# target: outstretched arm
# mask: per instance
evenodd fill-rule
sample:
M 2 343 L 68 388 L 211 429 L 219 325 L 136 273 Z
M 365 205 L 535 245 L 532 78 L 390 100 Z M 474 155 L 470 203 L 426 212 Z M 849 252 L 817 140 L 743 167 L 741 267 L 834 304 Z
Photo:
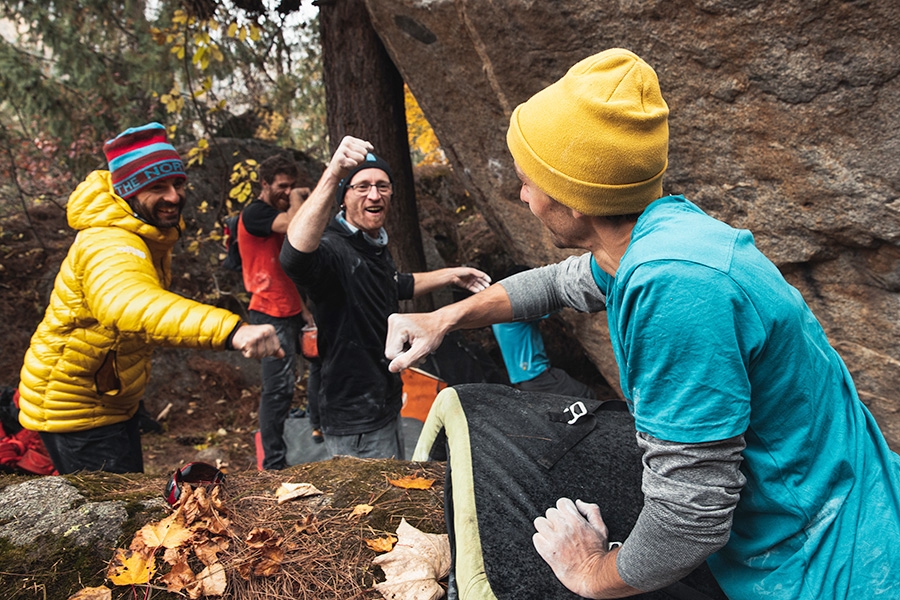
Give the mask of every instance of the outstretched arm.
M 428 272 L 412 273 L 415 282 L 413 296 L 417 297 L 451 284 L 466 289 L 472 293 L 476 293 L 487 289 L 491 282 L 490 276 L 480 270 L 468 267 L 451 267 Z
M 392 361 L 389 366 L 390 372 L 396 372 L 416 364 L 429 354 L 437 349 L 446 334 L 457 329 L 477 328 L 501 322 L 506 322 L 512 320 L 512 308 L 505 290 L 502 286 L 494 284 L 485 290 L 466 299 L 449 305 L 430 313 L 391 314 L 388 320 L 388 332 L 386 340 L 385 356 Z
M 287 228 L 287 238 L 292 247 L 301 252 L 311 253 L 318 248 L 322 235 L 330 219 L 332 209 L 338 184 L 353 168 L 365 160 L 366 154 L 374 149 L 370 142 L 346 135 L 342 140 L 314 190 L 298 209 Z

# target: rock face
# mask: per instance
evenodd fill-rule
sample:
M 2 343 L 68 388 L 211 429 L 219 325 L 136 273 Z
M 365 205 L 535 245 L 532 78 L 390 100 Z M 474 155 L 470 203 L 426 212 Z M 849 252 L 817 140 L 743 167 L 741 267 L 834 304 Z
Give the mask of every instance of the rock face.
M 70 542 L 79 547 L 95 547 L 99 550 L 111 550 L 121 533 L 121 528 L 128 516 L 123 502 L 87 502 L 82 494 L 62 477 L 55 476 L 28 480 L 22 483 L 8 486 L 0 493 L 0 537 L 17 546 L 32 544 L 43 535 L 66 536 Z
M 645 0 L 538 2 L 531 0 L 366 0 L 375 28 L 430 121 L 454 167 L 490 225 L 517 261 L 536 266 L 564 258 L 518 198 L 517 181 L 504 138 L 513 107 L 561 76 L 578 60 L 608 47 L 626 47 L 654 66 L 670 109 L 670 164 L 664 183 L 667 193 L 682 193 L 712 215 L 754 233 L 758 246 L 803 294 L 856 379 L 862 400 L 869 405 L 894 448 L 900 449 L 900 193 L 900 55 L 896 43 L 900 14 L 895 2 L 804 0 Z M 612 385 L 619 381 L 603 317 L 567 315 L 589 354 Z

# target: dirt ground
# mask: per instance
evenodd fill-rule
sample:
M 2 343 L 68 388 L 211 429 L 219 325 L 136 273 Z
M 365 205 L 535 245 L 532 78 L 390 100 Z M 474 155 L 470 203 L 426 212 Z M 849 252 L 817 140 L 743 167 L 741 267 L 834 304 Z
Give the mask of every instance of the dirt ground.
M 155 352 L 151 379 L 144 397 L 146 409 L 154 417 L 161 415 L 162 432 L 143 435 L 145 472 L 152 475 L 168 474 L 186 462 L 197 460 L 220 464 L 227 471 L 256 469 L 254 434 L 257 428 L 257 411 L 260 388 L 258 362 L 245 359 L 235 352 L 212 352 L 158 348 Z M 0 314 L 5 342 L 0 353 L 0 385 L 17 386 L 24 353 L 48 302 L 56 273 L 75 235 L 67 225 L 63 206 L 42 202 L 27 211 L 6 205 L 0 213 Z M 426 236 L 426 250 L 449 264 L 470 264 L 488 271 L 498 271 L 504 257 L 486 225 L 470 208 L 459 210 L 465 192 L 450 188 L 438 178 L 421 177 L 423 188 L 419 193 L 420 216 Z M 179 242 L 173 252 L 173 292 L 238 312 L 245 310 L 247 299 L 238 273 L 225 271 L 219 264 L 223 255 L 220 241 L 199 239 L 199 252 L 191 252 L 190 232 L 184 243 Z M 613 392 L 567 332 L 562 321 L 550 318 L 541 324 L 551 361 L 593 387 L 605 398 Z M 465 333 L 468 342 L 481 346 L 497 365 L 503 365 L 489 328 Z M 305 369 L 301 369 L 294 402 L 297 408 L 305 407 Z M 190 219 L 186 231 L 193 231 Z

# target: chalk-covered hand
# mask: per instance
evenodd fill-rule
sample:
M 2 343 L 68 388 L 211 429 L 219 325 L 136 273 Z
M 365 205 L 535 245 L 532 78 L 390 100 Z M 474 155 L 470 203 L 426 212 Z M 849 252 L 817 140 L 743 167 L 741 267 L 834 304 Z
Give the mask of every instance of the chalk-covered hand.
M 392 361 L 389 365 L 389 371 L 396 373 L 406 368 L 418 364 L 428 355 L 439 347 L 446 333 L 435 313 L 414 313 L 402 314 L 396 313 L 389 316 L 385 350 L 385 357 Z
M 284 354 L 274 327 L 268 324 L 263 325 L 242 325 L 236 330 L 232 339 L 232 347 L 241 352 L 244 357 L 251 358 L 273 357 L 282 358 Z
M 536 532 L 533 536 L 533 544 L 540 555 L 548 564 L 562 584 L 574 593 L 587 598 L 600 598 L 619 597 L 614 593 L 608 596 L 608 584 L 616 581 L 622 583 L 615 569 L 615 555 L 608 550 L 608 530 L 602 519 L 598 505 L 580 501 L 574 502 L 568 498 L 560 498 L 554 507 L 547 510 L 545 515 L 534 520 Z M 609 580 L 609 572 L 603 573 L 608 568 L 613 568 L 614 580 Z M 603 564 L 611 560 L 612 564 Z
M 329 163 L 328 168 L 334 175 L 337 180 L 343 179 L 352 169 L 364 161 L 368 153 L 373 151 L 374 147 L 370 142 L 350 136 L 345 136 L 334 153 Z
M 485 273 L 477 269 L 468 267 L 453 267 L 448 269 L 450 272 L 450 283 L 474 293 L 480 292 L 490 286 L 491 282 L 491 278 Z

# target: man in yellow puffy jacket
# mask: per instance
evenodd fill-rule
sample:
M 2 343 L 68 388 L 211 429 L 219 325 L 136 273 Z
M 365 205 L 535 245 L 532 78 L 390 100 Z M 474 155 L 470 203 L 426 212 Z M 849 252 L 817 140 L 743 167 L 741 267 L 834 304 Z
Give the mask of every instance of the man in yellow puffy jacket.
M 62 474 L 83 470 L 99 470 L 120 473 L 144 471 L 137 411 L 150 373 L 152 349 L 157 346 L 240 351 L 247 357 L 279 356 L 283 353 L 272 325 L 244 325 L 238 316 L 226 310 L 195 302 L 168 291 L 171 280 L 171 251 L 183 228 L 181 213 L 185 203 L 185 171 L 176 149 L 167 142 L 165 127 L 152 123 L 127 130 L 103 145 L 110 169 L 93 171 L 70 196 L 67 207 L 68 224 L 78 232 L 57 277 L 45 316 L 34 334 L 24 360 L 20 381 L 20 422 L 26 429 L 38 431 L 58 471 Z

